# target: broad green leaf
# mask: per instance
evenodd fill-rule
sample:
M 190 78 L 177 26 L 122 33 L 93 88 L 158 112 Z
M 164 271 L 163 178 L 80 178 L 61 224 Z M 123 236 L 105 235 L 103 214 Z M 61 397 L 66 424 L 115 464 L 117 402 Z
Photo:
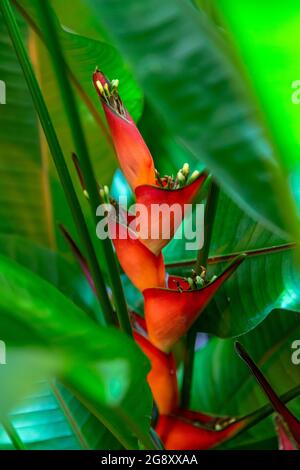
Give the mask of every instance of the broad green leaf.
M 134 342 L 123 334 L 114 329 L 99 327 L 93 322 L 77 307 L 50 284 L 19 265 L 1 256 L 0 261 L 1 280 L 0 285 L 1 333 L 6 342 L 19 347 L 25 344 L 43 347 L 68 361 L 68 365 L 61 375 L 67 385 L 88 408 L 101 420 L 123 445 L 130 448 L 137 448 L 137 437 L 145 436 L 149 448 L 151 444 L 147 436 L 149 429 L 152 398 L 146 380 L 146 375 L 149 369 L 148 362 Z M 142 396 L 143 400 L 138 399 Z
M 275 158 L 256 121 L 253 107 L 247 103 L 244 87 L 232 64 L 224 52 L 221 40 L 205 15 L 197 10 L 186 0 L 167 0 L 162 3 L 158 0 L 152 2 L 129 0 L 125 9 L 122 0 L 89 0 L 89 4 L 94 5 L 94 12 L 105 24 L 119 46 L 131 62 L 147 97 L 162 117 L 173 134 L 190 150 L 198 157 L 200 151 L 204 161 L 223 187 L 241 206 L 273 227 L 284 229 L 285 224 L 281 206 L 285 204 L 285 210 L 290 212 L 293 218 L 293 209 L 289 198 L 290 194 Z
M 32 346 L 21 347 L 14 347 L 13 343 L 6 339 L 5 331 L 1 328 L 1 340 L 6 344 L 6 362 L 4 365 L 1 358 L 0 372 L 1 388 L 0 415 L 0 423 L 4 417 L 6 417 L 10 410 L 18 404 L 20 400 L 35 388 L 38 381 L 46 378 L 54 374 L 58 374 L 67 366 L 63 357 L 59 357 L 58 354 L 48 351 L 45 348 Z
M 236 354 L 233 347 L 234 341 L 212 338 L 205 347 L 196 353 L 191 404 L 193 408 L 218 414 L 244 415 L 250 412 L 266 403 L 266 399 L 248 369 Z M 300 314 L 286 310 L 276 310 L 258 327 L 253 331 L 243 336 L 240 340 L 263 371 L 279 394 L 286 392 L 299 384 L 300 374 L 299 366 L 292 363 L 292 342 L 300 337 Z M 268 419 L 248 431 L 245 438 L 241 434 L 241 440 L 249 439 L 255 442 L 269 438 L 275 435 L 274 427 L 271 421 Z M 299 419 L 300 413 L 300 401 L 297 397 L 289 406 Z
M 33 240 L 50 245 L 53 241 L 53 232 L 51 216 L 51 199 L 47 179 L 47 163 L 44 159 L 40 147 L 40 138 L 37 119 L 31 99 L 24 78 L 8 36 L 5 25 L 1 17 L 0 26 L 0 79 L 6 83 L 6 104 L 0 106 L 0 166 L 1 182 L 0 205 L 0 232 L 6 234 L 17 234 L 29 237 Z M 26 40 L 28 36 L 26 28 L 23 21 L 19 22 Z
M 210 257 L 227 256 L 250 251 L 262 251 L 270 247 L 281 246 L 285 244 L 286 240 L 268 230 L 260 223 L 256 221 L 238 207 L 225 193 L 221 191 L 218 200 L 215 219 L 213 227 L 212 239 L 210 245 Z M 174 239 L 168 244 L 164 250 L 165 259 L 167 264 L 183 264 L 187 262 L 191 262 L 197 258 L 197 250 L 186 250 L 186 238 L 178 239 Z M 196 220 L 194 211 L 192 217 Z
M 115 439 L 96 417 L 89 413 L 85 407 L 60 384 L 47 389 L 44 384 L 42 392 L 38 392 L 25 399 L 26 405 L 19 407 L 13 415 L 13 419 L 16 423 L 17 430 L 21 432 L 20 436 L 27 447 L 34 448 L 67 448 L 76 446 L 91 449 L 120 448 L 120 444 Z M 101 319 L 101 313 L 95 296 L 79 268 L 60 255 L 47 248 L 36 245 L 28 240 L 17 237 L 1 236 L 0 241 L 0 252 L 33 271 L 54 285 L 89 314 Z M 45 415 L 50 422 L 54 421 L 54 425 L 47 433 L 44 421 Z M 45 404 L 38 393 L 48 396 Z M 0 445 L 6 444 L 7 438 L 3 437 L 2 442 L 0 436 Z M 73 438 L 70 431 L 70 425 L 73 430 Z M 58 420 L 57 427 L 54 426 Z M 74 444 L 70 444 L 73 439 Z
M 27 239 L 16 236 L 3 236 L 0 236 L 0 253 L 15 261 L 34 272 L 47 281 L 52 284 L 71 300 L 84 310 L 91 316 L 96 316 L 101 323 L 102 317 L 100 307 L 95 295 L 74 259 L 70 260 L 64 256 L 46 247 L 38 245 Z
M 199 318 L 197 325 L 198 331 L 205 331 L 224 338 L 241 335 L 254 328 L 265 319 L 274 308 L 283 308 L 300 311 L 299 275 L 294 262 L 294 255 L 292 251 L 283 251 L 254 256 L 249 256 L 232 276 L 220 289 L 205 311 Z M 224 264 L 216 266 L 211 272 L 219 272 L 224 268 Z
M 47 382 L 43 381 L 35 385 L 35 391 L 25 396 L 20 400 L 18 405 L 9 415 L 10 420 L 23 443 L 27 449 L 34 450 L 76 450 L 81 448 L 78 441 L 51 391 Z M 0 426 L 0 446 L 1 450 L 13 448 L 12 444 L 4 429 Z M 18 376 L 24 368 L 24 362 L 19 365 L 17 372 Z
M 83 35 L 76 34 L 76 32 L 65 29 L 57 21 L 57 26 L 61 42 L 70 71 L 94 107 L 101 112 L 98 96 L 92 84 L 92 75 L 97 65 L 111 79 L 116 78 L 120 78 L 120 93 L 125 104 L 135 120 L 141 115 L 143 102 L 141 91 L 122 57 L 116 48 L 106 42 L 88 38 Z M 36 0 L 18 0 L 18 4 L 23 8 L 30 17 L 42 38 L 43 34 L 39 29 L 38 16 L 36 15 L 35 4 Z M 93 12 L 86 7 L 85 14 L 91 17 Z
M 83 449 L 104 450 L 119 450 L 124 448 L 121 445 L 116 439 L 102 424 L 93 414 L 89 413 L 85 407 L 64 387 L 60 384 L 56 384 L 53 388 L 56 397 L 64 411 L 66 417 L 69 422 L 76 437 Z
M 299 191 L 300 173 L 299 153 L 300 149 L 299 127 L 300 123 L 299 102 L 299 64 L 297 39 L 300 26 L 300 6 L 298 0 L 292 0 L 288 2 L 273 2 L 269 0 L 262 3 L 257 0 L 248 0 L 238 3 L 232 0 L 222 0 L 215 3 L 229 28 L 235 45 L 239 53 L 257 95 L 273 140 L 276 145 L 279 159 L 283 171 L 294 194 L 299 209 L 300 206 L 300 195 Z

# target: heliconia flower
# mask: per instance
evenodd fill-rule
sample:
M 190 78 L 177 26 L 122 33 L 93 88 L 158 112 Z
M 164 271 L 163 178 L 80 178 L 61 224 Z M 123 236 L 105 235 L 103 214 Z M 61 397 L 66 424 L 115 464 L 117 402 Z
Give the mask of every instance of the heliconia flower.
M 149 339 L 156 347 L 166 352 L 186 333 L 208 304 L 222 284 L 227 280 L 242 262 L 245 258 L 245 255 L 240 255 L 234 259 L 221 275 L 217 277 L 202 288 L 191 289 L 188 281 L 184 278 L 173 276 L 169 276 L 168 281 L 168 288 L 149 288 L 143 291 L 145 306 L 145 316 Z
M 231 438 L 248 424 L 248 419 L 238 420 L 231 418 L 217 418 L 201 413 L 188 411 L 169 415 L 160 415 L 156 427 L 156 431 L 163 443 L 166 450 L 206 450 L 214 447 Z
M 235 347 L 238 354 L 245 362 L 248 366 L 255 378 L 267 397 L 275 410 L 284 424 L 286 437 L 290 434 L 298 449 L 300 449 L 300 421 L 294 416 L 276 393 L 268 381 L 244 348 L 239 342 L 235 342 Z M 281 428 L 281 437 L 283 437 L 284 428 Z
M 157 256 L 161 250 L 172 238 L 187 211 L 185 205 L 190 204 L 206 179 L 207 175 L 196 171 L 190 176 L 188 163 L 184 164 L 182 169 L 177 173 L 176 177 L 161 177 L 154 167 L 153 159 L 149 150 L 134 122 L 125 108 L 118 93 L 118 80 L 109 81 L 102 72 L 96 70 L 93 76 L 93 81 L 105 113 L 121 168 L 129 184 L 135 192 L 137 205 L 143 205 L 144 210 L 139 218 L 140 224 L 136 230 L 142 243 L 148 247 Z M 165 206 L 164 212 L 154 213 L 158 205 Z M 176 205 L 176 216 L 173 211 L 170 214 L 169 207 Z M 156 233 L 155 237 L 150 235 Z
M 178 407 L 179 396 L 176 369 L 176 365 L 174 357 L 172 353 L 166 354 L 159 350 L 149 342 L 145 335 L 145 330 L 142 334 L 134 328 L 133 335 L 135 340 L 150 361 L 151 365 L 151 369 L 147 377 L 148 382 L 158 409 L 159 413 L 164 414 L 168 414 Z M 145 322 L 140 318 L 143 323 L 142 328 L 145 329 Z M 136 314 L 135 318 L 139 318 Z

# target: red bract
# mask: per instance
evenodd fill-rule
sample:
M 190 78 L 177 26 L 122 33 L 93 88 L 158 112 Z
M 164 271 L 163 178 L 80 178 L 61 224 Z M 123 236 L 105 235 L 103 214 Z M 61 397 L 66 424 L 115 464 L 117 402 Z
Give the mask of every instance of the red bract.
M 183 416 L 171 415 L 167 416 L 161 415 L 156 426 L 156 431 L 160 437 L 164 445 L 166 450 L 204 450 L 212 448 L 231 438 L 247 424 L 247 420 L 237 421 L 219 430 L 209 428 L 206 423 L 219 421 L 201 413 L 188 412 L 187 416 Z
M 135 331 L 134 336 L 135 340 L 150 361 L 151 365 L 151 370 L 148 375 L 147 379 L 157 406 L 159 413 L 164 414 L 172 413 L 170 412 L 178 406 L 178 398 L 179 398 L 177 381 L 175 360 L 173 354 L 166 354 L 156 348 L 142 335 Z
M 112 98 L 111 103 L 103 99 L 103 95 L 99 88 L 99 82 L 103 88 L 105 93 L 105 86 L 111 87 L 111 83 L 107 79 L 100 71 L 96 70 L 93 76 L 94 85 L 101 101 L 111 133 L 116 152 L 123 172 L 128 182 L 133 190 L 141 184 L 155 184 L 155 176 L 153 160 L 149 150 L 135 124 L 128 112 L 123 106 L 120 98 Z
M 155 255 L 142 244 L 138 238 L 135 232 L 122 224 L 114 220 L 114 229 L 116 229 L 116 235 L 113 239 L 114 246 L 120 263 L 124 271 L 135 286 L 141 291 L 147 288 L 158 286 L 163 287 L 165 284 L 165 270 L 163 257 L 161 253 L 157 256 Z
M 168 280 L 168 288 L 151 288 L 147 289 L 143 292 L 145 303 L 145 316 L 149 338 L 155 346 L 164 351 L 169 351 L 173 344 L 181 338 L 186 333 L 193 323 L 199 316 L 221 286 L 237 268 L 245 258 L 244 254 L 234 259 L 233 261 L 221 275 L 204 287 L 197 289 L 191 290 L 188 283 L 182 278 L 170 276 Z M 176 289 L 177 282 L 180 284 L 181 290 Z
M 177 189 L 170 189 L 149 185 L 142 185 L 137 187 L 135 192 L 136 196 L 137 204 L 141 204 L 145 207 L 146 215 L 140 217 L 141 223 L 145 223 L 147 228 L 146 234 L 147 238 L 141 239 L 142 243 L 146 245 L 156 256 L 162 249 L 173 237 L 182 220 L 187 213 L 185 205 L 190 204 L 203 184 L 207 176 L 205 173 L 201 173 L 192 183 Z M 151 236 L 151 231 L 155 234 L 155 238 Z

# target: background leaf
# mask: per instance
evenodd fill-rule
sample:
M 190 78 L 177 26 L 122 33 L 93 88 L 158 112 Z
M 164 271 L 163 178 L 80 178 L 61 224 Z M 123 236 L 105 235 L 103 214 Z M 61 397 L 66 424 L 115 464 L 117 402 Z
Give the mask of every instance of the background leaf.
M 169 128 L 195 155 L 199 155 L 199 148 L 203 151 L 202 158 L 224 188 L 237 202 L 253 214 L 270 223 L 272 227 L 284 228 L 283 214 L 280 210 L 279 199 L 289 204 L 288 189 L 280 173 L 278 165 L 255 120 L 255 113 L 245 99 L 243 86 L 231 63 L 222 51 L 222 43 L 205 14 L 196 11 L 187 0 L 167 0 L 162 4 L 157 0 L 152 3 L 128 1 L 126 10 L 120 0 L 96 2 L 89 0 L 89 4 L 94 6 L 95 15 L 104 22 L 120 48 L 130 60 L 149 100 L 165 120 Z
M 14 233 L 29 237 L 33 240 L 50 245 L 53 244 L 54 239 L 51 214 L 51 198 L 47 178 L 47 163 L 44 159 L 40 147 L 41 143 L 37 120 L 31 99 L 20 67 L 9 39 L 4 23 L 1 17 L 0 28 L 0 77 L 6 84 L 6 104 L 0 106 L 0 173 L 1 177 L 0 210 L 0 232 L 6 234 Z M 27 29 L 24 22 L 20 20 L 23 34 L 27 39 Z
M 300 12 L 299 3 L 295 0 L 286 3 L 278 2 L 274 4 L 270 1 L 266 1 L 263 5 L 257 0 L 244 2 L 239 4 L 231 0 L 224 0 L 215 3 L 224 20 L 232 36 L 233 41 L 243 62 L 243 65 L 259 99 L 260 106 L 263 111 L 270 133 L 277 148 L 278 156 L 282 169 L 296 200 L 299 209 L 300 205 L 299 188 L 300 167 L 299 160 L 300 141 L 299 136 L 299 94 L 297 90 L 300 84 L 295 83 L 299 78 L 299 64 L 297 42 L 298 33 L 300 25 Z
M 196 353 L 191 404 L 193 408 L 218 414 L 244 415 L 250 412 L 266 403 L 266 398 L 243 362 L 236 354 L 233 347 L 234 341 L 214 338 L 202 349 Z M 294 339 L 298 339 L 300 334 L 300 314 L 286 310 L 276 310 L 256 329 L 241 338 L 241 342 L 264 372 L 278 393 L 282 394 L 299 384 L 300 373 L 299 366 L 293 364 L 291 360 L 292 351 L 291 346 Z M 271 437 L 275 435 L 275 430 L 269 418 L 251 429 L 238 442 L 250 440 L 255 446 L 258 442 Z M 296 416 L 300 417 L 300 401 L 298 397 L 289 406 Z

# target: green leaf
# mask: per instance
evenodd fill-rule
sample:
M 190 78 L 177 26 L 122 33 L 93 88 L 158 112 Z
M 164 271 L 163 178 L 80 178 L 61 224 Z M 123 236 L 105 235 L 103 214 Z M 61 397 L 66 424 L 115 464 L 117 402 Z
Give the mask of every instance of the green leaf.
M 0 371 L 1 389 L 0 416 L 0 422 L 7 415 L 10 410 L 18 404 L 21 399 L 35 388 L 38 381 L 46 378 L 55 373 L 59 374 L 64 368 L 66 364 L 63 357 L 59 358 L 57 354 L 52 354 L 44 349 L 33 346 L 19 348 L 12 346 L 12 342 L 7 340 L 4 330 L 1 329 L 1 341 L 4 341 L 6 346 L 6 364 L 1 363 Z
M 292 0 L 288 2 L 264 2 L 263 6 L 258 0 L 248 0 L 238 3 L 231 0 L 224 0 L 215 3 L 228 26 L 235 44 L 243 61 L 244 66 L 259 99 L 259 104 L 264 115 L 269 130 L 277 149 L 278 157 L 283 173 L 287 178 L 298 206 L 300 209 L 300 197 L 299 188 L 300 176 L 299 153 L 300 149 L 299 130 L 300 121 L 299 106 L 299 63 L 297 41 L 298 32 L 300 27 L 300 9 L 298 0 Z
M 218 414 L 244 415 L 265 404 L 266 399 L 245 365 L 235 353 L 233 340 L 224 340 L 212 338 L 205 347 L 197 352 L 195 358 L 193 387 L 191 404 L 193 408 Z M 299 313 L 292 312 L 287 310 L 276 310 L 258 327 L 253 331 L 243 336 L 241 341 L 253 358 L 262 369 L 278 393 L 282 394 L 299 384 L 299 366 L 293 364 L 291 358 L 293 351 L 291 347 L 293 341 L 300 338 Z M 260 424 L 250 429 L 241 439 L 252 439 L 256 446 L 258 441 L 273 437 L 275 433 L 274 426 L 268 418 Z M 298 397 L 289 405 L 296 416 L 300 417 L 300 401 Z
M 73 396 L 60 383 L 50 388 L 45 385 L 30 397 L 24 399 L 26 405 L 18 407 L 12 416 L 12 420 L 20 437 L 27 448 L 42 448 L 46 449 L 65 448 L 86 448 L 91 449 L 120 448 L 120 445 L 108 430 Z M 0 249 L 2 253 L 26 267 L 54 285 L 69 298 L 89 314 L 101 319 L 101 313 L 94 294 L 78 266 L 48 248 L 37 245 L 28 240 L 15 236 L 0 236 Z M 0 436 L 0 445 L 4 446 L 8 439 L 3 431 L 2 441 Z M 45 422 L 54 422 L 53 426 L 46 429 Z M 70 425 L 73 430 L 73 435 L 71 434 Z
M 280 208 L 285 204 L 293 217 L 293 212 L 289 200 L 289 191 L 281 174 L 277 163 L 256 122 L 253 108 L 246 102 L 242 82 L 224 52 L 222 42 L 212 27 L 206 15 L 199 12 L 186 0 L 167 0 L 162 3 L 158 0 L 150 2 L 129 0 L 124 9 L 124 3 L 120 0 L 111 1 L 105 0 L 96 1 L 88 0 L 94 7 L 95 15 L 104 22 L 120 48 L 130 60 L 149 100 L 164 119 L 170 130 L 190 150 L 199 157 L 199 151 L 203 152 L 202 158 L 222 186 L 240 205 L 272 227 L 285 228 L 284 218 Z
M 1 333 L 6 343 L 18 346 L 29 344 L 46 348 L 69 362 L 61 375 L 68 386 L 77 396 L 107 427 L 126 448 L 137 448 L 137 437 L 141 439 L 147 447 L 152 447 L 151 441 L 148 435 L 152 400 L 146 377 L 149 367 L 148 362 L 134 342 L 116 330 L 97 326 L 83 312 L 51 285 L 19 265 L 0 256 L 1 280 L 0 285 Z M 142 396 L 143 400 L 138 399 Z
M 25 395 L 19 402 L 17 407 L 10 413 L 9 418 L 20 438 L 27 449 L 34 450 L 77 450 L 81 448 L 79 443 L 71 428 L 50 389 L 49 384 L 45 381 L 35 383 L 35 391 Z M 0 424 L 0 447 L 2 450 L 7 449 L 11 449 L 12 445 L 9 438 Z M 22 362 L 16 372 L 18 376 L 24 368 L 24 362 Z
M 53 229 L 51 225 L 51 199 L 47 179 L 47 163 L 43 158 L 40 148 L 40 138 L 37 121 L 32 102 L 20 67 L 9 39 L 4 23 L 1 17 L 0 28 L 0 78 L 6 83 L 6 105 L 0 105 L 0 152 L 2 157 L 0 162 L 1 180 L 0 207 L 0 232 L 26 236 L 41 243 L 52 244 L 53 240 Z M 27 39 L 27 30 L 24 22 L 20 21 L 23 34 Z
M 73 76 L 95 108 L 100 110 L 99 100 L 92 85 L 92 74 L 97 66 L 102 69 L 109 78 L 120 78 L 120 93 L 125 104 L 134 119 L 138 119 L 141 114 L 143 102 L 142 97 L 142 93 L 126 64 L 117 49 L 106 42 L 89 38 L 66 29 L 57 22 L 57 28 L 68 65 Z M 44 33 L 39 29 L 36 13 L 36 0 L 18 0 L 18 3 L 30 17 L 42 38 Z M 93 11 L 86 7 L 84 15 L 86 21 L 94 22 Z M 69 15 L 65 8 L 64 15 Z
M 71 257 L 71 260 L 48 248 L 34 243 L 30 240 L 17 236 L 10 236 L 0 235 L 0 253 L 15 261 L 34 272 L 52 284 L 70 299 L 90 315 L 97 317 L 101 323 L 102 314 L 94 293 L 88 283 L 77 263 Z
M 268 248 L 286 245 L 286 240 L 268 230 L 260 223 L 256 221 L 238 207 L 233 200 L 221 191 L 218 198 L 215 220 L 213 230 L 209 256 L 213 258 L 220 256 L 230 256 L 234 257 L 235 254 L 251 251 L 262 251 Z M 174 239 L 168 244 L 164 250 L 164 255 L 166 263 L 174 266 L 188 263 L 196 260 L 197 256 L 197 250 L 186 250 L 186 238 Z M 188 220 L 189 216 L 185 218 Z
M 64 387 L 60 384 L 57 384 L 51 388 L 54 390 L 55 395 L 64 411 L 65 415 L 71 426 L 75 435 L 84 449 L 103 450 L 119 450 L 123 448 L 117 440 L 102 424 L 93 414 L 89 413 L 85 407 Z

